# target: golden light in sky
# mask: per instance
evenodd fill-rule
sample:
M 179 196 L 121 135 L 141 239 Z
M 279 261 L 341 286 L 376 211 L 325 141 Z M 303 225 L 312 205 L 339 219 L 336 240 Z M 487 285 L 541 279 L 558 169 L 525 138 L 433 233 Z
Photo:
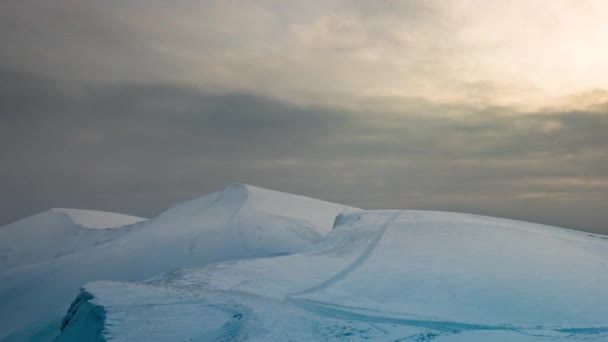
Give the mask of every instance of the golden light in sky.
M 494 80 L 500 84 L 521 90 L 525 100 L 542 105 L 546 100 L 590 92 L 608 86 L 608 46 L 606 42 L 608 35 L 608 21 L 605 16 L 608 11 L 608 1 L 532 1 L 528 2 L 464 1 L 466 5 L 453 11 L 452 15 L 470 19 L 462 21 L 462 27 L 457 30 L 457 37 L 461 40 L 463 51 L 470 53 L 470 72 L 471 78 Z M 469 17 L 464 14 L 473 13 Z M 512 101 L 518 101 L 515 97 Z
M 31 64 L 31 69 L 40 69 L 57 77 L 108 81 L 179 82 L 193 84 L 210 92 L 249 92 L 289 102 L 310 105 L 333 105 L 341 107 L 398 109 L 417 101 L 441 104 L 518 107 L 528 109 L 586 106 L 607 99 L 608 75 L 608 0 L 517 0 L 385 1 L 319 0 L 287 2 L 273 0 L 156 2 L 149 4 L 134 1 L 115 6 L 91 0 L 80 6 L 74 0 L 66 0 L 60 5 L 36 4 L 45 10 L 36 12 L 24 4 L 17 16 L 0 17 L 12 28 L 25 24 L 14 38 L 27 52 L 4 52 L 15 65 Z M 94 32 L 95 45 L 87 34 L 77 35 L 73 32 Z M 41 41 L 41 45 L 23 44 L 33 37 Z M 44 31 L 30 23 L 45 23 Z M 9 24 L 16 17 L 22 21 L 17 24 Z M 100 12 L 106 20 L 98 20 Z
M 514 1 L 496 1 L 459 0 L 455 1 L 386 1 L 376 7 L 359 5 L 351 1 L 329 1 L 318 7 L 302 5 L 282 12 L 268 3 L 248 3 L 246 13 L 225 2 L 197 9 L 188 8 L 189 14 L 184 16 L 169 49 L 175 58 L 183 60 L 185 69 L 192 70 L 192 63 L 204 72 L 198 74 L 189 73 L 183 77 L 197 84 L 212 84 L 218 88 L 234 88 L 252 91 L 294 102 L 363 106 L 369 100 L 378 105 L 377 99 L 393 99 L 399 108 L 400 99 L 420 99 L 434 103 L 444 103 L 513 106 L 532 109 L 556 106 L 587 106 L 605 98 L 608 85 L 608 19 L 608 2 L 600 0 Z M 208 41 L 212 37 L 217 46 L 209 49 Z M 273 82 L 263 81 L 271 74 Z

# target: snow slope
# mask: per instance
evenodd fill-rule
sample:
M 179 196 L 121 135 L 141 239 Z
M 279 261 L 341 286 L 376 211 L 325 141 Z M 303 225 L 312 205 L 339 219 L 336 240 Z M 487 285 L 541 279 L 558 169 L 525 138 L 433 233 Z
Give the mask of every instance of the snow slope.
M 181 267 L 198 266 L 220 261 L 290 254 L 306 250 L 318 243 L 331 228 L 337 213 L 355 210 L 346 206 L 239 184 L 233 184 L 218 192 L 173 206 L 156 217 L 130 227 L 128 232 L 102 244 L 74 253 L 0 272 L 0 338 L 36 322 L 43 325 L 47 320 L 53 324 L 57 321 L 46 317 L 56 317 L 56 312 L 65 311 L 83 283 L 94 280 L 142 280 Z
M 25 218 L 0 228 L 0 272 L 12 268 L 56 258 L 95 246 L 103 243 L 125 233 L 126 229 L 116 229 L 146 220 L 138 217 L 106 212 L 75 209 L 62 209 L 53 209 Z
M 464 214 L 417 211 L 367 211 L 339 216 L 334 229 L 318 244 L 310 250 L 292 255 L 249 260 L 238 260 L 171 272 L 148 281 L 137 283 L 111 282 L 93 282 L 86 285 L 64 321 L 59 341 L 74 341 L 85 336 L 89 339 L 167 341 L 248 340 L 252 341 L 285 340 L 361 340 L 366 339 L 400 341 L 608 341 L 608 237 L 523 222 Z

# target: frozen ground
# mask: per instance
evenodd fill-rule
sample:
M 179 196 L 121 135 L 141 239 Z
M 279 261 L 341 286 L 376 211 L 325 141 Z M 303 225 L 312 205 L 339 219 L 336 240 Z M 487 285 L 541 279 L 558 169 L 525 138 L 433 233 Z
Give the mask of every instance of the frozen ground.
M 522 222 L 463 214 L 417 211 L 367 211 L 340 215 L 333 230 L 319 243 L 305 251 L 291 255 L 224 262 L 169 272 L 144 282 L 92 282 L 86 285 L 64 318 L 59 341 L 101 340 L 122 341 L 233 341 L 366 340 L 401 341 L 608 341 L 608 237 Z
M 330 231 L 337 214 L 355 209 L 346 206 L 239 184 L 233 184 L 219 192 L 175 205 L 154 218 L 145 221 L 117 214 L 87 212 L 69 209 L 52 210 L 0 228 L 0 266 L 0 339 L 15 331 L 8 340 L 22 340 L 36 336 L 35 340 L 44 340 L 59 332 L 60 317 L 64 315 L 82 285 L 92 280 L 142 280 L 177 268 L 199 266 L 214 262 L 291 254 L 310 249 Z M 105 226 L 114 227 L 122 223 L 131 225 L 122 228 L 100 229 Z

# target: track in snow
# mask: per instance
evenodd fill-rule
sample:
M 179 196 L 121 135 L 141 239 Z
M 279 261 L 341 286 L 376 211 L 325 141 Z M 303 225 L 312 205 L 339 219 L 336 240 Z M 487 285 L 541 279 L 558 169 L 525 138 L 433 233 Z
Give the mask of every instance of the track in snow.
M 358 257 L 349 265 L 341 271 L 321 283 L 307 289 L 292 293 L 286 295 L 285 300 L 288 301 L 297 301 L 297 296 L 313 293 L 329 287 L 330 286 L 343 279 L 349 274 L 361 266 L 368 259 L 375 248 L 376 248 L 382 237 L 389 227 L 404 211 L 399 211 L 386 221 L 386 222 L 378 231 L 374 236 L 362 254 Z

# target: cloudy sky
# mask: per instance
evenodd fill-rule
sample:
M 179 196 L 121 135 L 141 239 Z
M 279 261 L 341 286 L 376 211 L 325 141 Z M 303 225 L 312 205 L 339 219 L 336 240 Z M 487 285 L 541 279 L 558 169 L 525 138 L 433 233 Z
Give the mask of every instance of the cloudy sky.
M 226 183 L 241 182 L 368 208 L 404 208 L 460 211 L 527 220 L 608 234 L 608 139 L 608 2 L 601 0 L 530 0 L 526 1 L 424 0 L 344 1 L 226 0 L 22 0 L 0 2 L 0 224 L 53 207 L 87 208 L 151 216 L 170 204 L 223 188 Z

